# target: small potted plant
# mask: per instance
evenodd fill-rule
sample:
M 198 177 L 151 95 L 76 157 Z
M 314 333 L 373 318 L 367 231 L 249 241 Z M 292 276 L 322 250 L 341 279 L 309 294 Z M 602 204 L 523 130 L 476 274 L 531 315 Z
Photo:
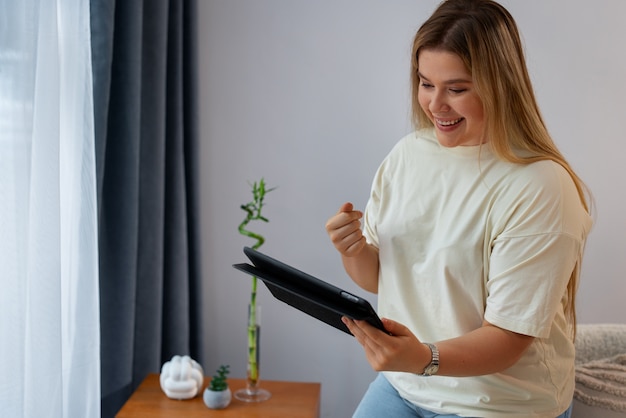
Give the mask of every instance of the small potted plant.
M 228 385 L 227 376 L 229 373 L 229 365 L 221 365 L 217 370 L 204 392 L 203 397 L 204 402 L 207 407 L 213 409 L 221 409 L 225 408 L 230 404 L 232 397 L 231 391 Z

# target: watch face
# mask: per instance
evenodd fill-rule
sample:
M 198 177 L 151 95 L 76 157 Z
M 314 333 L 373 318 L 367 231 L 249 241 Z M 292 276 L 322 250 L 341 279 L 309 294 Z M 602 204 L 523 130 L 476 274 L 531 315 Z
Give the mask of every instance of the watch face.
M 430 364 L 429 367 L 428 365 L 424 371 L 425 376 L 426 375 L 431 375 L 435 374 L 438 370 L 438 365 L 434 364 Z

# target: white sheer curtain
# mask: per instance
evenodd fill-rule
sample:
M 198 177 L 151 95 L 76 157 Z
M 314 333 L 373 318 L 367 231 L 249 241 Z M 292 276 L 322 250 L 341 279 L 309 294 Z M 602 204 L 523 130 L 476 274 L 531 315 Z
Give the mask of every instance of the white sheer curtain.
M 99 301 L 97 257 L 97 221 L 89 13 L 89 0 L 0 0 L 0 417 L 100 417 Z

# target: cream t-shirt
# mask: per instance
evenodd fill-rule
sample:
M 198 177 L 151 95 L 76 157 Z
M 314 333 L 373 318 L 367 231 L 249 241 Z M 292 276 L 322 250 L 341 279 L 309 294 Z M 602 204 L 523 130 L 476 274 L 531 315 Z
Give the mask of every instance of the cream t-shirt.
M 585 240 L 591 226 L 591 220 L 581 203 L 573 181 L 561 166 L 551 161 L 522 165 L 500 161 L 485 146 L 445 148 L 438 143 L 432 129 L 412 133 L 399 141 L 378 169 L 364 216 L 364 233 L 368 241 L 379 248 L 380 265 L 378 303 L 379 315 L 405 324 L 422 342 L 435 342 L 463 335 L 481 326 L 483 319 L 504 329 L 537 337 L 518 363 L 501 373 L 486 376 L 457 378 L 440 376 L 425 377 L 407 373 L 386 372 L 385 376 L 405 399 L 434 412 L 476 417 L 556 417 L 571 404 L 574 385 L 574 351 L 563 309 L 567 299 L 566 287 L 575 264 L 580 261 Z

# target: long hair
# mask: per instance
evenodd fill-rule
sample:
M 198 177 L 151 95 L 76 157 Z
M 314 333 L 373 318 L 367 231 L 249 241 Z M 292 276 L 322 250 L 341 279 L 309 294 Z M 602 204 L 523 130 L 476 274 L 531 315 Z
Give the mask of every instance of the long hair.
M 538 107 L 526 65 L 523 48 L 516 23 L 508 11 L 493 0 L 448 0 L 441 3 L 432 15 L 418 30 L 413 42 L 411 78 L 413 121 L 416 127 L 432 126 L 432 123 L 419 104 L 418 97 L 419 86 L 418 61 L 420 51 L 427 49 L 454 53 L 461 58 L 472 77 L 472 81 L 483 104 L 485 119 L 485 136 L 488 140 L 487 144 L 499 159 L 520 164 L 528 164 L 542 160 L 552 160 L 561 165 L 570 175 L 577 189 L 584 208 L 589 212 L 588 190 L 557 148 L 547 129 Z M 580 273 L 580 257 L 573 271 L 567 287 L 568 297 L 565 312 L 574 334 L 576 323 L 575 297 Z

